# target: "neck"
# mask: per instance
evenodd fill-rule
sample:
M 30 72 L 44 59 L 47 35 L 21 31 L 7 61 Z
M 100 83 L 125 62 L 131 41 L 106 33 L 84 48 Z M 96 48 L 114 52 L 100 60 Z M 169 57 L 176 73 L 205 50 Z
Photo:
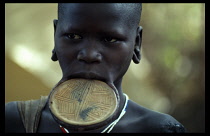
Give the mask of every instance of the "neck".
M 125 96 L 123 95 L 122 86 L 121 88 L 122 84 L 122 78 L 118 80 L 117 79 L 114 83 L 114 87 L 115 86 L 119 94 L 120 100 L 120 108 L 121 110 L 123 106 L 125 101 Z
M 120 79 L 115 81 L 114 84 L 119 94 L 120 102 L 119 106 L 119 110 L 117 114 L 119 117 L 119 115 L 121 112 L 124 106 L 125 102 L 125 97 L 123 93 L 121 85 L 122 83 L 122 78 Z

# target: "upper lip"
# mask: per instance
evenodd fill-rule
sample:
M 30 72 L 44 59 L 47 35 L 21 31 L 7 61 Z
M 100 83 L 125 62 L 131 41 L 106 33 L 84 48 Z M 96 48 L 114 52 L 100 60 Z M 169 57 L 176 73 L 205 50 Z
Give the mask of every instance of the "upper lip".
M 93 72 L 81 72 L 72 74 L 66 78 L 69 78 L 67 79 L 78 78 L 91 79 L 96 80 L 100 80 L 105 82 L 107 80 L 105 78 Z

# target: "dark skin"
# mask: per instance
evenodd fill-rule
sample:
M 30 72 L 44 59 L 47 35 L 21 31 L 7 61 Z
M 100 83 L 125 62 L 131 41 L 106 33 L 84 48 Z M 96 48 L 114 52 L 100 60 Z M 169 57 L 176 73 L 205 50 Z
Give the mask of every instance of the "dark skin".
M 121 86 L 123 76 L 127 70 L 132 60 L 137 64 L 140 60 L 140 52 L 142 36 L 142 27 L 138 26 L 129 26 L 126 19 L 122 13 L 129 10 L 117 4 L 112 4 L 106 5 L 100 4 L 96 6 L 89 4 L 70 4 L 65 6 L 65 13 L 62 20 L 54 20 L 55 38 L 55 45 L 52 58 L 54 61 L 58 60 L 63 74 L 61 81 L 72 78 L 83 78 L 101 80 L 105 82 L 118 91 L 120 99 L 120 109 L 123 109 L 125 98 Z M 145 108 L 137 104 L 131 100 L 129 100 L 126 114 L 121 119 L 110 133 L 138 133 L 173 132 L 177 131 L 181 128 L 181 124 L 172 117 L 168 115 L 156 112 Z M 17 109 L 16 102 L 11 102 L 6 105 L 6 132 L 25 132 L 24 127 L 22 123 Z M 46 105 L 42 113 L 40 123 L 38 130 L 39 133 L 62 133 L 57 122 L 53 118 L 48 105 Z M 109 125 L 107 125 L 94 130 L 86 131 L 92 133 L 99 133 Z M 17 127 L 9 127 L 15 125 Z

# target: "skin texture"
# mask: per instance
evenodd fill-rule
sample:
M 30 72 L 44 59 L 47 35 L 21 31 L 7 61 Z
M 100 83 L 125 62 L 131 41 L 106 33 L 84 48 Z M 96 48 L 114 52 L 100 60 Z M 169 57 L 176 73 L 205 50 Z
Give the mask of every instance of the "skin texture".
M 130 21 L 128 17 L 131 16 L 131 8 L 118 4 L 68 4 L 65 5 L 63 17 L 59 20 L 54 20 L 55 40 L 55 46 L 53 50 L 52 59 L 54 61 L 58 61 L 60 65 L 63 74 L 61 81 L 72 78 L 84 78 L 102 80 L 118 91 L 120 99 L 120 105 L 119 109 L 122 109 L 125 100 L 121 86 L 123 76 L 126 72 L 132 60 L 134 63 L 138 64 L 140 60 L 140 53 L 142 37 L 142 27 L 138 26 L 138 24 L 134 25 L 130 25 Z M 141 133 L 184 132 L 183 126 L 177 121 L 169 115 L 153 111 L 143 107 L 130 100 L 129 100 L 126 114 L 121 119 L 111 132 L 112 133 Z M 15 101 L 6 105 L 6 132 L 24 132 L 23 125 L 21 122 L 19 114 L 17 110 Z M 57 123 L 53 118 L 49 110 L 49 106 L 46 105 L 42 113 L 38 132 L 43 133 L 62 133 Z M 86 133 L 100 133 L 107 125 L 98 129 L 85 132 Z M 15 123 L 19 123 L 17 129 L 8 127 Z M 11 112 L 11 109 L 15 109 L 15 112 Z

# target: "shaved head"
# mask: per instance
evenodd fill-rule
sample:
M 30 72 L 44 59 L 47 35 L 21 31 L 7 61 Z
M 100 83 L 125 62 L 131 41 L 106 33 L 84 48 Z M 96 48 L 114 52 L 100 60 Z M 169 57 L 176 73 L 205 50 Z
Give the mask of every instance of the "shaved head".
M 98 9 L 99 11 L 100 9 L 101 8 L 105 8 L 103 7 L 111 8 L 117 11 L 118 11 L 119 15 L 122 15 L 124 17 L 125 21 L 127 21 L 130 26 L 135 26 L 135 27 L 139 25 L 140 21 L 142 8 L 142 4 L 140 3 L 58 3 L 58 20 L 62 20 L 63 19 L 66 12 L 68 5 L 72 5 L 72 8 L 82 8 L 82 6 L 92 6 L 96 13 Z M 109 10 L 106 10 L 106 12 L 109 12 Z M 104 5 L 101 7 L 99 6 Z M 102 14 L 101 16 L 103 16 Z

